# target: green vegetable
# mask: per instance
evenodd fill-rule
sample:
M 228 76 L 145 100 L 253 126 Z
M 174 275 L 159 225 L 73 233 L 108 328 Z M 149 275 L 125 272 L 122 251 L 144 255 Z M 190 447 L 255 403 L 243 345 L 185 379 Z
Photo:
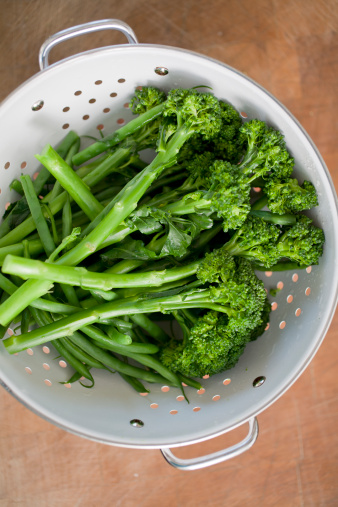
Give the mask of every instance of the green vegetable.
M 179 88 L 165 93 L 149 85 L 136 90 L 129 102 L 134 118 L 117 130 L 83 148 L 77 133 L 70 133 L 55 150 L 48 143 L 36 158 L 43 164 L 38 177 L 33 182 L 27 174 L 12 184 L 20 198 L 9 206 L 0 229 L 0 290 L 0 331 L 2 337 L 10 322 L 16 322 L 22 333 L 3 339 L 4 349 L 12 354 L 50 341 L 74 370 L 69 382 L 76 382 L 85 377 L 93 387 L 98 370 L 114 371 L 138 393 L 149 392 L 148 383 L 168 384 L 183 391 L 182 384 L 198 390 L 202 384 L 194 378 L 217 374 L 236 365 L 246 346 L 263 334 L 270 317 L 271 306 L 263 283 L 254 270 L 300 269 L 320 261 L 324 245 L 324 232 L 302 213 L 319 204 L 313 183 L 306 180 L 301 186 L 293 173 L 294 161 L 287 149 L 282 132 L 258 119 L 244 121 L 233 106 L 209 93 Z M 153 150 L 147 162 L 142 160 L 145 150 Z
M 318 205 L 318 197 L 314 185 L 310 182 L 305 180 L 300 186 L 296 178 L 290 178 L 280 179 L 272 178 L 264 185 L 264 191 L 267 195 L 268 205 L 269 209 L 275 213 L 283 214 L 286 213 L 294 213 L 310 209 Z
M 266 316 L 264 312 L 267 299 L 263 284 L 255 275 L 249 263 L 243 259 L 236 262 L 223 251 L 209 256 L 199 275 L 204 280 L 215 282 L 219 276 L 227 291 L 231 311 L 226 314 L 215 311 L 210 311 L 200 317 L 196 317 L 186 311 L 177 311 L 174 315 L 183 332 L 183 340 L 174 339 L 160 351 L 160 359 L 168 368 L 188 376 L 199 377 L 206 375 L 213 375 L 235 366 L 246 345 L 252 338 L 257 329 L 266 324 Z

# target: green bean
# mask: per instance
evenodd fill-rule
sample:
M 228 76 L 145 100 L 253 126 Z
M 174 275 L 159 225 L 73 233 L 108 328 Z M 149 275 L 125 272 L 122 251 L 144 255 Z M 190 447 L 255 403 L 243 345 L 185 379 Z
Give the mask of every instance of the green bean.
M 27 309 L 24 309 L 21 315 L 20 331 L 23 335 L 23 333 L 27 333 L 29 329 L 30 320 L 31 318 L 31 314 L 29 308 L 25 308 Z
M 68 381 L 60 382 L 58 383 L 63 384 L 70 384 L 75 382 L 79 380 L 82 376 L 77 372 L 76 371 Z
M 23 256 L 26 258 L 31 258 L 31 256 L 29 246 L 29 241 L 26 239 L 25 238 L 22 242 L 23 248 Z
M 21 182 L 17 179 L 14 179 L 11 183 L 9 188 L 12 190 L 17 191 L 15 192 L 19 193 L 22 197 L 24 194 Z
M 72 214 L 69 196 L 68 196 L 62 210 L 62 238 L 64 238 L 70 235 L 72 231 L 73 226 L 72 223 Z
M 92 368 L 103 369 L 108 369 L 107 367 L 87 353 L 74 344 L 70 338 L 64 338 L 60 339 L 65 348 L 78 359 Z M 75 337 L 80 333 L 74 333 Z
M 128 357 L 156 371 L 163 377 L 167 379 L 173 385 L 181 389 L 182 392 L 186 399 L 187 399 L 184 392 L 182 385 L 177 375 L 164 366 L 162 363 L 151 355 L 141 354 L 136 354 L 128 353 Z
M 69 339 L 94 358 L 116 371 L 151 383 L 166 383 L 167 380 L 162 376 L 156 373 L 134 366 L 128 364 L 115 357 L 115 356 L 98 346 L 93 342 L 78 333 L 74 339 L 74 335 Z
M 7 331 L 7 328 L 1 325 L 0 326 L 0 339 L 2 339 L 5 335 Z
M 110 339 L 115 343 L 123 345 L 129 345 L 133 342 L 129 334 L 126 333 L 130 332 L 130 329 L 125 330 L 125 332 L 121 332 L 117 330 L 115 326 L 111 324 L 111 325 L 106 326 L 106 329 L 104 330 Z
M 92 376 L 89 371 L 88 367 L 84 364 L 65 348 L 61 339 L 57 339 L 52 342 L 54 347 L 59 353 L 68 363 L 71 366 L 82 376 L 86 378 L 92 382 L 91 388 L 94 384 L 94 380 Z M 34 319 L 39 326 L 43 326 L 54 321 L 48 313 L 32 308 L 31 311 Z
M 45 213 L 50 222 L 52 231 L 52 235 L 54 242 L 54 243 L 56 246 L 59 242 L 58 234 L 55 222 L 54 216 L 51 212 L 50 208 L 49 208 L 48 204 L 42 204 L 42 209 Z
M 21 180 L 27 202 L 29 207 L 37 230 L 45 251 L 48 257 L 52 253 L 55 248 L 55 244 L 51 234 L 48 227 L 46 220 L 43 214 L 39 200 L 35 193 L 32 181 L 29 175 L 22 175 Z
M 60 284 L 61 288 L 65 295 L 69 304 L 70 305 L 74 307 L 80 307 L 80 304 L 76 294 L 75 288 L 73 286 L 65 284 Z
M 137 379 L 128 375 L 122 374 L 124 373 L 119 373 L 119 374 L 126 382 L 130 384 L 133 389 L 139 393 L 149 393 L 150 391 L 144 387 L 144 385 Z
M 105 333 L 95 326 L 91 325 L 86 325 L 82 330 L 85 334 L 107 349 L 122 355 L 129 357 L 130 352 L 134 354 L 140 353 L 149 354 L 153 354 L 157 353 L 159 349 L 157 345 L 152 344 L 134 343 L 129 344 L 125 345 L 118 343 L 107 336 Z
M 47 300 L 43 298 L 39 298 L 32 302 L 30 306 L 34 307 L 38 309 L 48 311 L 53 313 L 66 314 L 71 314 L 76 312 L 80 309 L 77 307 L 63 304 L 53 300 Z M 17 286 L 0 273 L 0 287 L 8 294 L 13 294 L 17 290 Z M 51 297 L 51 295 L 48 296 Z
M 30 215 L 28 218 L 21 223 L 13 230 L 9 230 L 7 216 L 0 226 L 0 246 L 2 247 L 9 246 L 15 243 L 22 241 L 22 239 L 35 230 L 34 221 Z M 80 168 L 76 172 L 84 181 L 87 185 L 92 186 L 106 176 L 101 170 L 102 169 L 96 171 L 96 178 L 94 182 L 90 171 L 98 166 L 97 162 Z M 112 172 L 122 164 L 130 154 L 130 150 L 122 148 L 118 148 L 114 154 L 110 156 L 109 171 Z M 57 213 L 62 209 L 68 194 L 65 190 L 52 202 L 50 202 L 50 208 L 53 214 Z M 44 171 L 50 176 L 49 172 L 43 166 L 38 177 L 34 182 L 35 185 L 41 173 Z M 39 195 L 40 191 L 35 193 Z
M 43 200 L 43 202 L 47 202 L 48 203 L 53 201 L 59 194 L 63 192 L 63 189 L 59 181 L 55 181 L 55 183 L 51 192 Z M 66 163 L 71 166 L 72 166 L 72 162 L 71 161 L 73 156 L 77 153 L 80 146 L 80 139 L 78 138 L 72 145 L 69 150 L 66 156 L 61 158 L 64 158 Z
M 81 361 L 71 353 L 65 347 L 60 339 L 53 340 L 53 346 L 66 361 L 69 365 L 73 367 L 79 374 L 92 382 L 91 388 L 94 384 L 94 380 L 87 366 Z
M 177 375 L 181 382 L 182 382 L 188 386 L 192 387 L 198 390 L 202 389 L 202 385 L 197 381 L 178 372 L 177 371 Z
M 133 315 L 130 315 L 130 319 L 145 330 L 153 338 L 160 343 L 164 343 L 169 342 L 170 338 L 166 332 L 157 324 L 144 314 L 137 314 Z

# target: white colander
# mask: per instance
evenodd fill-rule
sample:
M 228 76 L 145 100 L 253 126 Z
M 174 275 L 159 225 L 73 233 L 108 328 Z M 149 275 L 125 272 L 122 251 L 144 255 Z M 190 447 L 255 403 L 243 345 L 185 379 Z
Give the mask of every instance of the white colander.
M 138 44 L 133 31 L 119 20 L 104 20 L 72 28 L 59 33 L 47 40 L 40 52 L 40 72 L 22 85 L 3 102 L 0 108 L 0 184 L 0 212 L 18 195 L 8 190 L 10 182 L 21 173 L 35 174 L 38 166 L 34 154 L 40 153 L 46 142 L 56 146 L 69 130 L 98 137 L 98 128 L 106 134 L 132 117 L 127 105 L 137 85 L 151 85 L 165 89 L 209 84 L 217 97 L 230 102 L 244 117 L 261 119 L 284 132 L 288 148 L 295 159 L 295 175 L 311 180 L 318 191 L 319 206 L 310 213 L 316 224 L 324 229 L 326 240 L 324 253 L 319 265 L 302 270 L 282 273 L 260 273 L 268 289 L 277 287 L 281 289 L 271 301 L 273 310 L 269 327 L 257 341 L 249 344 L 236 367 L 224 373 L 202 380 L 203 388 L 200 392 L 186 387 L 190 403 L 183 400 L 177 389 L 159 385 L 150 385 L 151 394 L 140 396 L 118 376 L 101 370 L 97 371 L 95 388 L 87 389 L 78 384 L 62 385 L 71 375 L 71 370 L 50 345 L 42 346 L 11 356 L 0 346 L 0 375 L 3 386 L 27 407 L 52 423 L 73 433 L 102 443 L 135 448 L 161 448 L 166 459 L 174 466 L 185 470 L 198 468 L 222 461 L 243 452 L 253 444 L 258 433 L 256 416 L 284 393 L 308 365 L 323 340 L 333 316 L 337 300 L 337 262 L 338 242 L 337 199 L 329 173 L 313 143 L 293 116 L 270 94 L 244 75 L 222 63 L 186 50 L 156 45 Z M 127 36 L 129 43 L 85 52 L 48 66 L 48 53 L 53 46 L 68 38 L 84 33 L 104 29 L 117 29 Z M 237 445 L 214 454 L 190 460 L 176 459 L 170 448 L 199 442 L 222 434 L 246 422 L 250 423 L 247 437 Z

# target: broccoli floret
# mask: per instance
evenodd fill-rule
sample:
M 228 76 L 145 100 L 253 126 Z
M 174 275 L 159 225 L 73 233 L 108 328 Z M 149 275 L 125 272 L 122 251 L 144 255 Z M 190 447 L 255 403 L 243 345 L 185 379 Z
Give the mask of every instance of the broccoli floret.
M 152 164 L 153 166 L 158 165 L 169 167 L 173 166 L 177 162 L 179 154 L 184 144 L 197 134 L 206 139 L 216 135 L 221 128 L 220 107 L 218 99 L 209 93 L 200 93 L 195 90 L 189 89 L 176 89 L 169 92 L 163 108 L 163 118 L 161 122 L 158 140 L 156 150 L 158 152 L 156 157 Z
M 261 314 L 261 321 L 252 331 L 250 335 L 250 341 L 254 341 L 262 335 L 266 329 L 268 324 L 270 320 L 271 308 L 271 304 L 267 297 Z
M 235 231 L 230 240 L 222 247 L 232 255 L 242 257 L 262 265 L 267 268 L 271 267 L 278 262 L 280 255 L 276 247 L 278 239 L 280 235 L 280 229 L 277 225 L 270 223 L 259 217 L 249 215 L 241 227 Z
M 273 268 L 285 258 L 297 263 L 301 267 L 318 264 L 320 258 L 323 252 L 325 238 L 323 230 L 313 225 L 312 220 L 304 215 L 295 215 L 295 224 L 280 227 L 257 216 L 249 215 L 243 225 L 235 231 L 232 237 L 219 250 L 212 253 L 213 269 L 216 265 L 217 260 L 226 272 L 228 265 L 226 260 L 232 257 L 246 259 L 259 269 L 263 267 L 266 269 Z M 207 260 L 211 254 L 207 254 L 204 262 L 199 269 L 206 281 L 206 276 L 201 269 L 207 268 Z M 244 279 L 249 280 L 249 274 L 246 273 Z M 245 273 L 243 265 L 239 272 Z
M 265 183 L 264 190 L 268 199 L 268 207 L 272 212 L 281 214 L 288 213 L 296 213 L 301 211 L 310 209 L 318 205 L 318 200 L 316 191 L 314 185 L 310 182 L 305 180 L 301 186 L 296 178 L 289 178 L 281 180 L 275 178 L 271 178 Z
M 213 375 L 234 367 L 244 350 L 247 341 L 240 335 L 233 335 L 229 332 L 227 324 L 227 317 L 215 311 L 210 311 L 203 316 L 196 320 L 195 325 L 189 330 L 189 338 L 182 341 L 176 340 L 172 340 L 168 346 L 162 348 L 160 355 L 161 362 L 172 371 L 181 373 L 188 376 L 201 378 L 205 375 Z
M 197 190 L 208 188 L 210 184 L 209 181 L 213 171 L 213 165 L 215 158 L 213 152 L 205 151 L 199 154 L 197 153 L 193 154 L 185 163 L 181 164 L 181 170 L 187 172 L 187 177 L 179 187 L 167 192 L 158 198 L 157 195 L 151 202 L 151 204 L 161 201 L 162 205 L 184 198 L 188 194 L 196 191 Z
M 223 248 L 213 250 L 211 253 L 206 253 L 198 268 L 197 275 L 198 279 L 202 281 L 203 284 L 210 283 L 224 283 L 233 277 L 236 269 L 235 259 Z
M 290 176 L 293 170 L 294 164 L 294 160 L 290 155 L 286 149 L 284 138 L 281 132 L 270 127 L 264 122 L 260 120 L 254 119 L 243 124 L 240 130 L 247 140 L 247 150 L 239 166 L 242 171 L 246 174 L 252 183 L 259 177 L 271 174 L 279 178 L 285 178 Z
M 240 129 L 243 124 L 242 118 L 236 109 L 232 105 L 220 100 L 222 124 L 222 127 L 218 135 L 214 138 L 210 144 L 209 150 L 212 151 L 217 159 L 228 161 L 236 165 L 242 157 L 245 151 L 246 139 Z
M 140 89 L 136 89 L 134 95 L 131 99 L 129 105 L 130 108 L 134 114 L 141 114 L 164 102 L 166 99 L 166 94 L 160 90 L 154 87 L 149 87 L 145 86 Z
M 250 210 L 250 192 L 251 188 L 243 175 L 238 169 L 238 167 L 223 161 L 217 160 L 207 169 L 203 168 L 204 178 L 199 178 L 199 183 L 205 181 L 205 186 L 208 190 L 202 190 L 186 194 L 181 200 L 174 202 L 165 206 L 166 211 L 177 215 L 196 213 L 194 212 L 211 214 L 216 213 L 218 217 L 222 219 L 223 226 L 223 230 L 235 229 L 243 223 Z M 196 167 L 196 173 L 197 177 L 202 171 L 198 172 Z
M 264 331 L 268 318 L 269 305 L 263 283 L 255 274 L 250 263 L 244 259 L 234 259 L 222 248 L 205 256 L 197 273 L 197 277 L 205 284 L 209 284 L 211 299 L 227 308 L 225 313 L 212 310 L 196 318 L 185 310 L 173 313 L 183 332 L 183 340 L 174 339 L 161 350 L 160 357 L 163 364 L 173 371 L 177 371 L 185 375 L 201 377 L 205 375 L 212 375 L 233 367 L 243 352 L 247 343 L 258 337 Z
M 174 132 L 184 130 L 190 137 L 195 134 L 200 134 L 205 139 L 209 139 L 218 134 L 222 126 L 221 119 L 221 112 L 219 100 L 210 93 L 201 93 L 191 89 L 178 89 L 169 91 L 163 112 L 163 116 L 175 121 L 167 124 L 171 127 L 175 122 Z
M 218 217 L 222 219 L 224 232 L 241 227 L 251 209 L 250 196 L 251 188 L 257 179 L 277 177 L 289 177 L 293 169 L 294 161 L 285 148 L 285 142 L 282 133 L 268 126 L 265 122 L 258 120 L 252 120 L 240 126 L 233 124 L 228 130 L 239 131 L 247 147 L 246 152 L 240 164 L 236 165 L 224 160 L 215 160 L 210 168 L 210 176 L 206 178 L 205 190 L 199 195 L 186 195 L 181 202 L 174 202 L 166 207 L 167 211 L 177 214 L 183 214 L 197 212 L 216 212 Z M 216 138 L 223 135 L 222 131 Z
M 195 189 L 201 186 L 205 187 L 208 183 L 209 179 L 212 175 L 213 171 L 213 166 L 215 159 L 215 154 L 209 151 L 205 151 L 200 154 L 196 154 L 185 164 L 185 168 L 189 174 L 189 180 L 194 181 L 195 183 Z
M 312 220 L 304 215 L 299 215 L 297 218 L 297 223 L 293 226 L 285 228 L 277 243 L 277 250 L 281 260 L 284 257 L 296 262 L 301 266 L 315 265 L 319 263 L 319 259 L 323 253 L 323 248 L 325 240 L 325 236 L 322 229 L 313 225 Z
M 178 160 L 181 162 L 188 161 L 197 154 L 201 154 L 205 152 L 209 152 L 213 153 L 214 160 L 219 159 L 231 162 L 237 164 L 244 154 L 246 141 L 245 136 L 240 132 L 240 128 L 243 124 L 242 119 L 236 109 L 231 105 L 223 101 L 219 101 L 221 112 L 221 127 L 218 133 L 207 142 L 201 135 L 196 134 L 187 142 L 180 152 Z
M 230 229 L 237 229 L 245 220 L 250 210 L 250 195 L 251 187 L 244 176 L 242 172 L 238 170 L 237 166 L 232 165 L 228 162 L 219 161 L 215 161 L 211 169 L 211 176 L 209 179 L 210 184 L 209 195 L 211 195 L 210 202 L 210 207 L 212 211 L 216 212 L 218 217 L 222 219 L 224 232 Z

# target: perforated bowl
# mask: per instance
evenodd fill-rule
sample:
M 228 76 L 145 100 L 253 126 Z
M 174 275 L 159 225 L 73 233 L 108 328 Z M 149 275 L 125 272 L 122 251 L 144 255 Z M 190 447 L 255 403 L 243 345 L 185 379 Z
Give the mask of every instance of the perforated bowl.
M 337 303 L 337 199 L 330 176 L 314 144 L 289 111 L 265 90 L 244 75 L 222 63 L 189 51 L 165 46 L 138 44 L 131 28 L 118 20 L 105 20 L 65 30 L 48 39 L 39 52 L 41 71 L 22 85 L 3 102 L 0 108 L 0 165 L 1 183 L 0 206 L 2 211 L 18 196 L 8 189 L 11 181 L 22 173 L 34 174 L 38 167 L 34 154 L 40 153 L 46 142 L 56 146 L 70 128 L 82 135 L 98 136 L 98 129 L 107 133 L 132 118 L 127 106 L 136 86 L 153 85 L 167 91 L 175 87 L 211 86 L 216 97 L 230 102 L 246 118 L 260 118 L 284 133 L 288 148 L 295 159 L 295 174 L 301 181 L 305 178 L 313 182 L 318 192 L 319 206 L 309 213 L 316 224 L 324 229 L 326 240 L 324 254 L 319 265 L 293 272 L 260 274 L 268 288 L 281 288 L 273 300 L 270 326 L 257 341 L 249 344 L 235 368 L 202 381 L 202 391 L 186 388 L 190 403 L 184 401 L 177 389 L 152 384 L 148 396 L 137 395 L 119 376 L 98 370 L 94 389 L 85 389 L 79 384 L 63 385 L 58 382 L 68 380 L 72 371 L 63 360 L 56 359 L 56 352 L 50 344 L 10 356 L 0 343 L 0 375 L 3 386 L 31 410 L 58 426 L 75 434 L 103 443 L 135 448 L 161 448 L 164 455 L 171 464 L 182 469 L 189 470 L 213 464 L 243 452 L 253 444 L 258 433 L 256 416 L 274 402 L 289 388 L 311 361 L 328 329 Z M 48 66 L 48 53 L 55 44 L 79 34 L 102 29 L 118 29 L 127 36 L 129 44 L 93 50 Z M 234 447 L 191 460 L 181 460 L 175 457 L 170 448 L 199 442 L 222 434 L 246 422 L 250 424 L 247 437 Z

